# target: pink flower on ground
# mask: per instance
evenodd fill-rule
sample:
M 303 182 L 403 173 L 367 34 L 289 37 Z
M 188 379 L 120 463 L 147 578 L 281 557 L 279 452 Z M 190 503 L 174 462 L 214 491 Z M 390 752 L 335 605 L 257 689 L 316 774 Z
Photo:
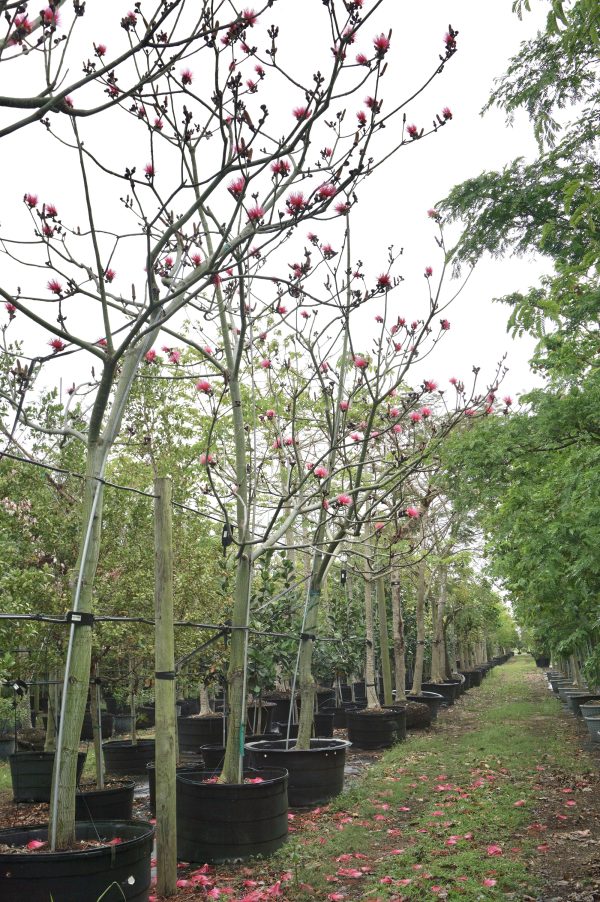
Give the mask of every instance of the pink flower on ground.
M 248 219 L 252 222 L 259 222 L 264 216 L 265 211 L 261 206 L 256 205 L 248 209 L 247 213 Z
M 52 279 L 48 281 L 47 286 L 48 290 L 52 293 L 58 295 L 62 294 L 62 286 L 60 282 L 56 279 Z
M 427 266 L 426 268 L 425 266 L 424 274 L 426 278 L 430 278 L 433 274 L 433 270 L 431 266 Z
M 388 37 L 382 33 L 373 39 L 373 44 L 378 58 L 382 58 L 386 54 L 388 50 L 390 45 L 390 41 Z
M 414 519 L 418 518 L 420 516 L 419 511 L 416 507 L 412 506 L 410 506 L 406 508 L 406 514 L 409 518 Z
M 499 856 L 503 854 L 502 849 L 498 844 L 491 844 L 487 846 L 486 852 L 490 856 Z
M 483 881 L 483 886 L 488 887 L 492 887 L 496 885 L 497 884 L 497 880 L 493 878 L 485 878 Z
M 193 75 L 190 69 L 186 69 L 181 72 L 181 80 L 183 85 L 190 85 L 193 79 Z
M 116 276 L 116 271 L 111 268 L 109 268 L 105 270 L 104 276 L 105 280 L 110 283 L 113 281 Z
M 26 844 L 26 848 L 30 850 L 36 850 L 42 848 L 47 844 L 45 842 L 38 840 L 31 840 Z
M 301 121 L 310 118 L 311 114 L 307 107 L 303 106 L 295 107 L 292 112 L 297 121 Z
M 62 340 L 58 338 L 53 338 L 55 339 L 50 340 L 48 344 L 53 349 L 54 353 L 60 352 L 65 349 L 66 345 Z
M 319 465 L 313 469 L 314 476 L 321 480 L 325 478 L 330 474 L 326 467 Z
M 352 506 L 352 499 L 350 495 L 342 493 L 336 498 L 338 505 L 343 506 Z
M 201 393 L 208 394 L 208 395 L 212 394 L 213 390 L 211 383 L 205 379 L 200 379 L 196 385 L 196 390 Z

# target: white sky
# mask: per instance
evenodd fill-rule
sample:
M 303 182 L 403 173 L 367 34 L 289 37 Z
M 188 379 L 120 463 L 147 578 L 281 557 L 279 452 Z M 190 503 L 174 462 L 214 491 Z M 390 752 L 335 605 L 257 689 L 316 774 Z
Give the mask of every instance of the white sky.
M 482 118 L 478 114 L 488 97 L 493 79 L 504 71 L 509 57 L 543 22 L 548 3 L 538 3 L 522 23 L 511 11 L 511 0 L 423 0 L 411 3 L 389 0 L 371 28 L 367 26 L 359 44 L 380 31 L 393 30 L 388 69 L 383 82 L 384 112 L 413 91 L 431 71 L 443 48 L 443 36 L 449 23 L 459 31 L 458 52 L 441 76 L 407 108 L 407 120 L 426 127 L 444 106 L 451 107 L 454 119 L 436 135 L 403 148 L 397 156 L 358 189 L 359 204 L 353 216 L 353 248 L 373 276 L 385 269 L 388 244 L 405 250 L 397 269 L 406 279 L 392 295 L 394 305 L 409 321 L 422 315 L 425 293 L 424 266 L 430 264 L 439 273 L 440 253 L 434 243 L 435 230 L 425 212 L 456 183 L 485 169 L 497 169 L 518 155 L 531 156 L 537 152 L 530 127 L 523 116 L 509 129 L 502 114 L 493 111 Z M 443 386 L 449 376 L 468 378 L 472 365 L 482 366 L 482 382 L 493 375 L 496 362 L 507 351 L 510 371 L 501 391 L 516 394 L 534 384 L 526 363 L 534 345 L 527 339 L 512 341 L 504 328 L 509 309 L 491 303 L 491 298 L 534 284 L 543 269 L 543 261 L 510 259 L 498 262 L 482 261 L 458 301 L 445 314 L 453 325 L 417 378 L 432 377 Z M 76 208 L 78 187 L 72 184 L 69 168 L 62 167 L 56 147 L 52 150 L 39 124 L 3 141 L 3 169 L 14 174 L 5 186 L 1 222 L 3 234 L 25 191 L 33 191 L 67 209 Z M 266 25 L 276 22 L 280 25 L 280 54 L 283 65 L 328 66 L 330 62 L 329 37 L 318 24 L 325 21 L 322 0 L 281 0 L 263 17 Z M 104 150 L 127 163 L 136 159 L 140 169 L 146 161 L 146 150 L 129 147 L 126 136 L 112 132 L 104 133 Z M 94 15 L 109 10 L 116 21 L 129 8 L 120 2 L 88 0 L 89 15 L 81 34 L 109 43 L 109 36 L 96 33 Z M 256 27 L 251 35 L 259 48 L 267 44 L 263 27 Z M 19 230 L 26 236 L 28 227 L 21 204 L 18 214 Z M 362 106 L 363 93 L 349 104 L 352 114 Z M 283 106 L 291 107 L 303 98 L 289 95 Z M 125 284 L 127 280 L 122 259 L 116 266 Z M 125 38 L 117 26 L 115 41 Z M 449 283 L 446 290 L 450 294 L 456 286 Z M 81 58 L 91 52 L 86 46 Z

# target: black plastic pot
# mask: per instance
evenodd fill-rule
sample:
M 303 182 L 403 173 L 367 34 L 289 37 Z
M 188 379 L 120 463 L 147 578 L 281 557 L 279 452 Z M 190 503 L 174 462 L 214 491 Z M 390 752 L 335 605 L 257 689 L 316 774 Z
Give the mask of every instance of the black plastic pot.
M 205 717 L 180 717 L 177 721 L 178 736 L 180 753 L 196 753 L 200 745 L 223 743 L 223 717 L 219 715 L 210 715 Z
M 444 700 L 442 706 L 447 707 L 453 705 L 459 693 L 459 689 L 457 684 L 452 682 L 438 683 L 431 683 L 422 683 L 422 689 L 442 695 Z
M 327 802 L 343 790 L 345 757 L 346 751 L 351 743 L 343 739 L 317 739 L 310 740 L 310 750 L 295 750 L 295 740 L 291 740 L 288 747 L 285 739 L 277 741 L 264 741 L 247 743 L 246 749 L 250 751 L 252 765 L 259 770 L 272 767 L 285 768 L 289 774 L 288 787 L 289 806 L 298 807 L 314 806 Z
M 421 695 L 407 695 L 407 701 L 409 701 L 426 704 L 430 708 L 432 721 L 437 720 L 438 711 L 444 700 L 442 695 L 439 693 L 427 691 L 423 691 Z
M 472 688 L 473 684 L 472 679 L 472 672 L 465 670 L 461 670 L 457 672 L 459 672 L 464 679 L 465 683 L 465 692 Z
M 155 706 L 153 705 L 148 705 L 140 706 L 137 710 L 137 717 L 136 724 L 139 728 L 148 729 L 155 726 Z
M 366 701 L 366 685 L 364 681 L 353 682 L 354 698 L 355 701 Z
M 102 712 L 101 717 L 101 727 L 102 739 L 108 739 L 113 735 L 114 721 L 114 716 L 109 713 Z M 93 741 L 93 726 L 90 712 L 86 712 L 84 718 L 82 726 L 81 737 L 82 741 Z
M 156 779 L 155 762 L 153 761 L 148 763 L 147 768 L 147 773 L 149 789 L 149 807 L 153 817 L 156 813 Z M 176 767 L 176 774 L 183 773 L 197 773 L 202 772 L 206 769 L 202 763 L 195 766 L 189 764 Z
M 132 732 L 133 719 L 130 714 L 115 714 L 113 722 L 113 731 L 114 735 L 120 735 Z
M 125 780 L 118 786 L 111 786 L 101 790 L 97 789 L 91 790 L 79 789 L 76 794 L 76 812 L 75 816 L 77 821 L 96 820 L 104 821 L 111 820 L 132 820 L 133 814 L 134 780 Z
M 155 752 L 155 739 L 140 739 L 134 746 L 130 740 L 113 740 L 102 745 L 104 756 L 106 773 L 121 776 L 128 776 L 145 775 L 148 762 L 154 760 Z
M 313 720 L 314 734 L 315 738 L 333 738 L 334 717 L 333 713 L 328 713 L 324 712 L 313 714 Z M 288 726 L 287 722 L 283 723 L 279 722 L 274 725 L 278 728 L 280 734 L 285 738 L 288 733 Z M 289 732 L 290 738 L 296 738 L 298 734 L 298 724 L 291 724 Z
M 244 776 L 251 779 L 262 778 L 260 783 L 228 784 L 202 781 L 213 777 L 210 771 L 177 774 L 177 853 L 180 860 L 202 863 L 213 863 L 271 854 L 286 841 L 288 829 L 287 773 L 284 769 L 270 768 L 259 771 L 246 771 Z
M 482 672 L 476 669 L 465 671 L 460 671 L 465 677 L 468 675 L 470 686 L 472 688 L 480 687 L 482 682 L 483 676 Z
M 276 706 L 273 710 L 272 721 L 273 723 L 287 721 L 291 704 L 291 697 L 280 697 L 279 693 L 275 694 L 265 694 L 262 700 L 271 702 Z
M 102 902 L 147 902 L 151 884 L 151 858 L 154 828 L 146 822 L 133 820 L 121 821 L 76 822 L 76 839 L 81 840 L 97 840 L 98 836 L 107 843 L 119 838 L 119 843 L 77 851 L 47 852 L 0 853 L 0 881 L 2 902 L 50 902 L 95 902 L 102 897 Z M 48 826 L 34 826 L 0 830 L 0 844 L 24 848 L 32 840 L 48 841 Z
M 6 760 L 10 755 L 14 754 L 15 750 L 15 743 L 14 736 L 6 737 L 2 736 L 0 739 L 0 760 Z
M 50 799 L 55 752 L 24 751 L 15 753 L 9 757 L 13 791 L 13 798 L 15 802 L 49 802 Z M 86 752 L 79 752 L 77 766 L 77 784 L 79 782 L 86 758 Z
M 368 712 L 363 709 L 347 712 L 347 722 L 348 738 L 355 747 L 362 749 L 371 749 L 388 748 L 395 744 L 401 738 L 398 734 L 401 729 L 401 724 L 395 711 L 383 710 L 375 712 Z
M 406 707 L 399 703 L 391 705 L 382 705 L 383 710 L 387 710 L 392 712 L 396 715 L 397 721 L 397 729 L 396 742 L 405 740 L 407 737 L 407 720 Z
M 273 716 L 277 705 L 273 702 L 262 701 L 260 704 L 257 702 L 247 705 L 246 722 L 250 724 L 253 730 L 258 733 L 264 733 L 272 731 L 273 727 Z
M 596 703 L 600 705 L 600 698 L 597 693 L 595 695 L 582 693 L 581 695 L 570 696 L 570 705 L 574 713 L 579 717 L 583 717 L 582 706 Z

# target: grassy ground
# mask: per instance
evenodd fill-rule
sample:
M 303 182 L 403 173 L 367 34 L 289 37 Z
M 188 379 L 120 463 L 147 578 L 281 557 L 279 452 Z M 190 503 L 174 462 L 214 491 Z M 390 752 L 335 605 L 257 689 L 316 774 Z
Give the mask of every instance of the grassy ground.
M 215 891 L 211 897 L 251 902 L 277 897 L 288 902 L 369 900 L 376 902 L 443 899 L 456 900 L 599 899 L 600 873 L 596 850 L 600 844 L 598 756 L 581 748 L 586 731 L 561 710 L 530 658 L 519 657 L 493 670 L 480 688 L 470 691 L 427 732 L 409 734 L 409 739 L 389 751 L 329 807 L 290 814 L 290 841 L 269 860 L 207 870 L 183 865 L 177 900 L 206 898 L 208 889 Z M 1 767 L 0 786 L 6 785 L 6 767 Z M 87 772 L 93 774 L 93 755 L 88 755 Z M 190 879 L 200 873 L 202 887 Z

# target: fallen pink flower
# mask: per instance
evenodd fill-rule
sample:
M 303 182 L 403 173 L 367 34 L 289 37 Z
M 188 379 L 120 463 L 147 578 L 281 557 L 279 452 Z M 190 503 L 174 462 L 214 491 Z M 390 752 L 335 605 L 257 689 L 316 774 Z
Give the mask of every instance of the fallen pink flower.
M 483 881 L 483 886 L 488 887 L 492 887 L 496 885 L 497 883 L 496 879 L 492 878 L 485 878 Z
M 498 856 L 503 854 L 502 849 L 499 845 L 495 844 L 491 844 L 487 846 L 487 854 L 490 856 Z

